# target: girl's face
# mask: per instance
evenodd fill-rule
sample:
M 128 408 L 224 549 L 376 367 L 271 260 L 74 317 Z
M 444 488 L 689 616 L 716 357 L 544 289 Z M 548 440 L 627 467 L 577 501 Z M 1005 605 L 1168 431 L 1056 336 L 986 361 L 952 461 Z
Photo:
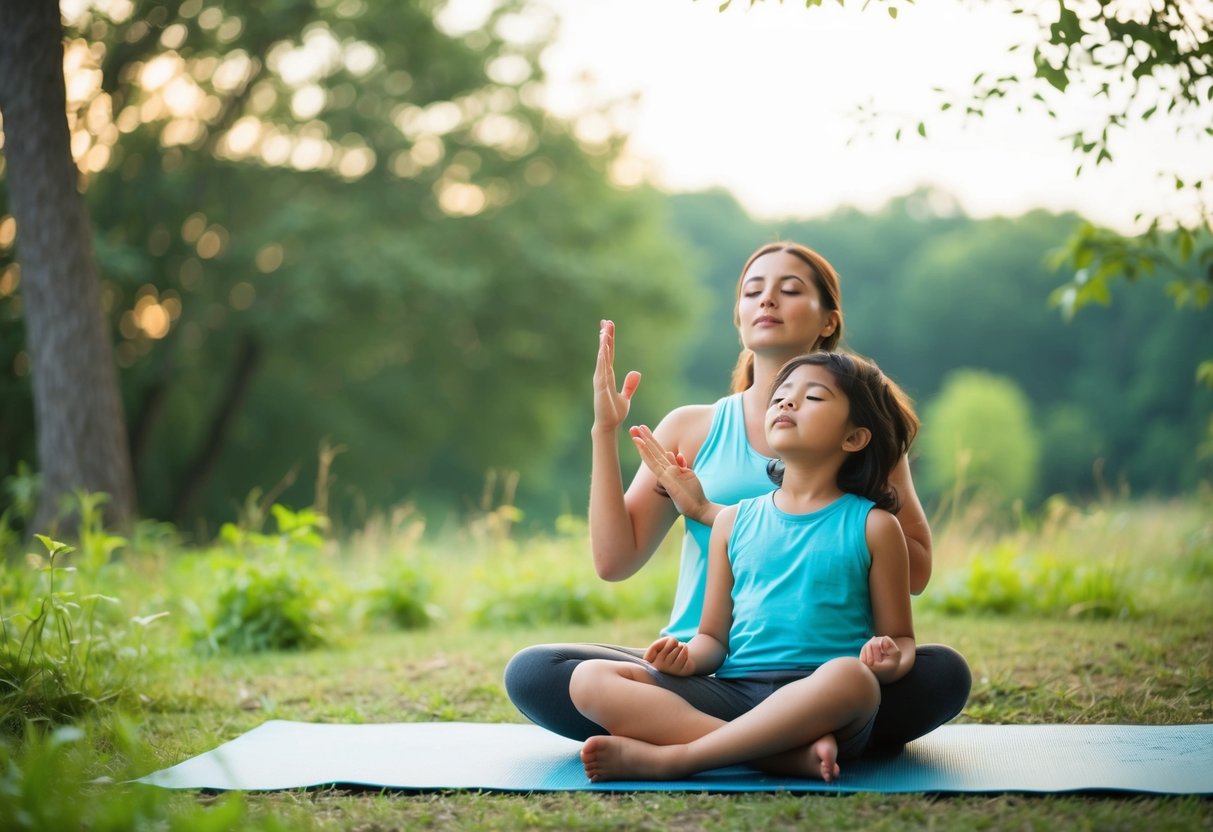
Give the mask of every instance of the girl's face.
M 848 439 L 856 431 L 850 423 L 850 402 L 841 391 L 833 374 L 824 367 L 806 364 L 798 366 L 774 392 L 766 416 L 765 427 L 767 440 L 772 449 L 782 456 L 792 451 L 850 449 Z
M 837 327 L 837 313 L 824 309 L 810 265 L 787 251 L 774 251 L 757 258 L 743 276 L 737 306 L 738 326 L 743 346 L 751 350 L 776 349 L 800 353 L 808 352 L 819 340 Z

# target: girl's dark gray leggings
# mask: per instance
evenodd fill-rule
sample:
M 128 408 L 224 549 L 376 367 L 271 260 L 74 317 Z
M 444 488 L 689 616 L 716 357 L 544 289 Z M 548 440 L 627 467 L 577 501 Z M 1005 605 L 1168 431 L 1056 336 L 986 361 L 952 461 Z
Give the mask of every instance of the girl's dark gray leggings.
M 869 751 L 894 750 L 958 716 L 967 701 L 971 684 L 970 671 L 964 657 L 945 645 L 922 645 L 917 648 L 915 664 L 905 677 L 881 688 L 882 698 L 868 746 Z M 507 665 L 504 680 L 508 695 L 517 708 L 533 722 L 555 733 L 578 740 L 606 733 L 601 727 L 584 717 L 572 703 L 569 692 L 570 679 L 574 669 L 582 660 L 595 659 L 641 662 L 644 649 L 589 643 L 540 644 L 526 648 L 515 655 Z M 707 697 L 698 702 L 693 690 L 685 698 L 699 710 L 721 718 L 729 717 L 712 713 L 712 700 Z

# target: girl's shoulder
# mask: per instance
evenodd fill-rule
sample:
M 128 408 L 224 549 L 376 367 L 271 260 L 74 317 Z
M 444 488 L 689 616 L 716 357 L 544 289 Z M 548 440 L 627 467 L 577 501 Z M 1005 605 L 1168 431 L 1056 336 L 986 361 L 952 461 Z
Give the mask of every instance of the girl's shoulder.
M 865 533 L 870 552 L 875 554 L 879 551 L 900 551 L 904 558 L 906 547 L 904 535 L 900 524 L 894 515 L 883 509 L 872 507 L 867 515 Z

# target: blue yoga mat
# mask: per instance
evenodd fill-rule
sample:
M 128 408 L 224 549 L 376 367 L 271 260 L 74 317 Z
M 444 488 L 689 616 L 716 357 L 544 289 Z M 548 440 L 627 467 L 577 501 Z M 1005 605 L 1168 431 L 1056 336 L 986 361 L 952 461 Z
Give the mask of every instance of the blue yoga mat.
M 1173 726 L 1094 725 L 948 725 L 912 743 L 895 756 L 844 763 L 840 779 L 834 783 L 768 776 L 745 767 L 723 768 L 678 781 L 589 783 L 577 755 L 581 744 L 526 724 L 468 723 L 322 724 L 271 720 L 222 746 L 137 780 L 164 788 L 262 791 L 338 784 L 378 788 L 416 790 L 573 791 L 848 792 L 1064 792 L 1097 790 L 1167 794 L 1213 794 L 1213 724 Z

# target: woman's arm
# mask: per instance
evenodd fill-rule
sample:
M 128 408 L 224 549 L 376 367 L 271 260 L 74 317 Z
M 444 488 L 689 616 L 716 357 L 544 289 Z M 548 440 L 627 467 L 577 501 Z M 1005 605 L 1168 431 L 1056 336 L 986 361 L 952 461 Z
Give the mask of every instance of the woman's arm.
M 861 657 L 883 684 L 902 678 L 913 667 L 916 651 L 909 590 L 909 572 L 906 541 L 900 525 L 892 515 L 880 509 L 872 509 L 867 517 L 866 536 L 871 559 L 869 574 L 869 589 L 876 637 L 865 645 Z
M 932 570 L 932 540 L 930 528 L 925 513 L 914 488 L 907 457 L 903 456 L 889 477 L 889 483 L 895 490 L 901 506 L 895 516 L 901 527 L 908 550 L 910 592 L 915 595 L 920 594 L 928 584 Z
M 646 563 L 678 516 L 671 501 L 659 491 L 656 478 L 647 466 L 641 465 L 625 495 L 623 486 L 618 444 L 618 432 L 628 413 L 631 398 L 639 384 L 640 376 L 636 372 L 627 373 L 622 390 L 617 390 L 613 366 L 615 329 L 612 322 L 604 321 L 600 334 L 600 344 L 594 378 L 594 424 L 591 430 L 592 456 L 589 514 L 590 540 L 595 569 L 602 579 L 616 581 L 630 577 Z M 692 457 L 702 439 L 693 442 L 690 435 L 705 423 L 701 413 L 706 408 L 681 408 L 668 415 L 658 426 L 656 433 L 662 443 Z

